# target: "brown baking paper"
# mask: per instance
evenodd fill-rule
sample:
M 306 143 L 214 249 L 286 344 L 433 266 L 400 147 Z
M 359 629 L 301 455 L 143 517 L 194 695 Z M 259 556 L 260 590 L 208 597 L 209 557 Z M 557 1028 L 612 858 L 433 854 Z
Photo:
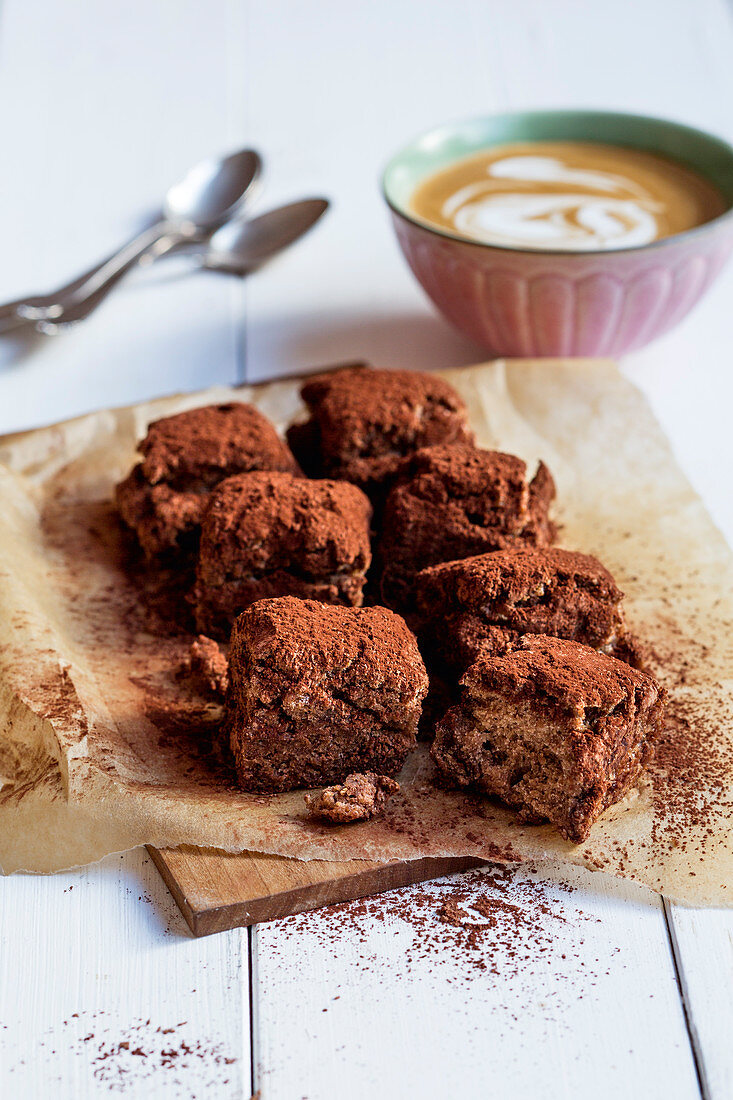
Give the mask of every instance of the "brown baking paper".
M 587 842 L 574 847 L 549 827 L 520 826 L 511 813 L 485 799 L 433 788 L 430 761 L 424 746 L 410 758 L 401 778 L 402 788 L 383 820 L 333 829 L 306 821 L 302 792 L 264 798 L 237 791 L 225 764 L 217 764 L 209 751 L 216 710 L 176 675 L 190 639 L 150 635 L 135 588 L 121 568 L 123 540 L 111 503 L 112 488 L 134 461 L 135 444 L 152 418 L 233 395 L 221 389 L 98 414 L 0 440 L 0 721 L 0 862 L 5 870 L 53 871 L 145 843 L 160 846 L 187 844 L 308 858 L 385 860 L 469 854 L 506 861 L 557 859 L 624 876 L 690 904 L 733 904 L 733 635 L 733 573 L 730 550 L 679 469 L 643 397 L 609 362 L 498 362 L 445 373 L 467 401 L 480 444 L 547 461 L 557 481 L 561 545 L 599 555 L 626 592 L 627 620 L 653 649 L 653 668 L 671 692 L 668 728 L 654 765 L 637 788 L 595 825 Z M 299 409 L 296 381 L 238 390 L 236 397 L 254 402 L 282 428 Z

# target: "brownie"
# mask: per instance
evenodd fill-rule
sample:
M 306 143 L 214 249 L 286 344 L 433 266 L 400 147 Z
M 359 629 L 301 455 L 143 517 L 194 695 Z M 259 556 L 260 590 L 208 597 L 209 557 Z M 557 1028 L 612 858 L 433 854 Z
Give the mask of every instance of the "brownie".
M 427 675 L 414 637 L 402 619 L 383 607 L 350 608 L 287 597 L 256 602 L 237 618 L 232 631 L 227 706 L 230 741 L 240 785 L 247 791 L 270 792 L 341 783 L 354 772 L 370 772 L 391 777 L 399 771 L 414 745 L 422 701 L 427 689 Z
M 622 799 L 653 755 L 653 743 L 663 720 L 663 690 L 650 676 L 614 658 L 571 640 L 528 634 L 501 656 L 481 655 L 462 677 L 460 701 L 440 720 L 431 752 L 443 779 L 454 786 L 467 787 L 498 798 L 519 812 L 521 822 L 550 822 L 572 843 L 581 843 L 603 810 Z
M 463 401 L 449 384 L 434 375 L 411 371 L 350 368 L 312 378 L 301 388 L 301 395 L 310 412 L 310 420 L 292 426 L 288 433 L 288 440 L 304 470 L 311 476 L 326 476 L 351 481 L 360 486 L 377 505 L 405 456 L 420 448 L 440 443 L 471 442 L 473 438 Z
M 384 603 L 403 613 L 414 613 L 414 584 L 417 574 L 428 566 L 501 549 L 548 545 L 556 533 L 549 516 L 549 507 L 555 493 L 551 475 L 542 462 L 532 482 L 528 478 L 526 464 L 517 456 L 465 446 L 454 445 L 425 448 L 406 460 L 386 500 L 378 552 L 381 574 L 381 593 Z
M 213 637 L 228 638 L 234 617 L 258 599 L 290 595 L 353 606 L 360 605 L 367 570 L 371 561 L 369 534 L 371 507 L 367 497 L 353 484 L 328 480 L 309 480 L 282 473 L 257 473 L 242 474 L 225 480 L 214 491 L 203 520 L 195 590 L 197 629 Z
M 544 462 L 540 461 L 533 477 L 529 484 L 528 514 L 523 533 L 523 539 L 527 544 L 535 546 L 548 546 L 554 542 L 557 534 L 557 528 L 550 516 L 550 510 L 556 495 L 556 487 L 553 477 Z
M 148 558 L 195 549 L 201 522 L 211 490 L 223 479 L 237 473 L 254 470 L 275 470 L 299 473 L 294 457 L 268 420 L 256 408 L 244 403 L 233 403 L 197 408 L 153 422 L 138 447 L 143 459 L 116 488 L 117 507 L 124 521 L 136 534 L 139 543 Z
M 265 416 L 254 407 L 241 401 L 197 408 L 152 422 L 138 448 L 142 456 L 142 471 L 147 482 L 154 484 L 164 481 L 179 487 L 190 488 L 195 485 L 210 489 L 224 478 L 240 472 L 264 469 L 294 471 L 296 466 L 293 456 Z
M 388 799 L 400 790 L 397 780 L 370 772 L 363 774 L 357 773 L 347 776 L 344 783 L 328 787 L 314 794 L 306 794 L 305 799 L 308 816 L 315 820 L 329 824 L 345 824 L 372 819 L 383 814 Z
M 422 652 L 431 654 L 429 664 L 461 675 L 487 645 L 495 652 L 502 646 L 504 630 L 511 640 L 528 633 L 550 635 L 572 640 L 614 654 L 625 633 L 620 606 L 623 596 L 610 573 L 594 556 L 553 548 L 524 548 L 498 551 L 426 568 L 415 580 L 416 606 L 421 625 L 420 636 Z
M 178 490 L 163 482 L 152 486 L 146 482 L 139 463 L 116 488 L 116 506 L 124 522 L 135 534 L 139 545 L 148 559 L 189 552 L 195 548 L 202 517 L 208 498 L 208 494 Z

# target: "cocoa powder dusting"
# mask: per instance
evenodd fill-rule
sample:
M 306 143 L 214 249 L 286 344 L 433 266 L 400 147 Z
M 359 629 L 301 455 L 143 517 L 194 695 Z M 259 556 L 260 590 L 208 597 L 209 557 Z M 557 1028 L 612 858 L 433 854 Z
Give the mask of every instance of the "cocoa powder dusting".
M 60 1044 L 83 1061 L 98 1090 L 143 1096 L 162 1086 L 161 1075 L 167 1087 L 173 1086 L 181 1100 L 198 1100 L 208 1089 L 217 1094 L 237 1079 L 236 1058 L 220 1043 L 191 1035 L 187 1020 L 157 1025 L 150 1019 L 136 1019 L 124 1027 L 103 1010 L 73 1013 L 58 1026 L 50 1028 L 38 1041 L 38 1059 L 54 1057 Z M 9 1067 L 10 1075 L 20 1068 L 20 1063 Z
M 661 644 L 650 657 L 659 678 L 667 682 L 670 699 L 665 726 L 657 740 L 654 760 L 651 769 L 654 805 L 653 842 L 684 850 L 692 832 L 714 837 L 713 821 L 733 811 L 733 790 L 730 779 L 733 768 L 733 747 L 723 731 L 733 723 L 733 715 L 722 690 L 719 695 L 705 698 L 688 690 L 704 669 L 710 653 L 710 644 L 702 641 L 695 641 L 696 653 L 689 657 L 683 655 L 678 628 L 670 624 Z M 690 639 L 685 639 L 686 648 L 690 646 Z
M 599 937 L 593 895 L 584 893 L 584 879 L 572 873 L 552 882 L 545 869 L 525 865 L 520 869 L 489 867 L 287 918 L 271 926 L 277 933 L 270 935 L 267 924 L 258 930 L 261 959 L 277 982 L 289 983 L 288 965 L 301 966 L 304 958 L 313 959 L 314 968 L 329 967 L 328 959 L 341 959 L 341 971 L 334 970 L 333 982 L 323 982 L 335 1001 L 358 988 L 361 996 L 369 980 L 378 984 L 385 966 L 392 984 L 418 976 L 423 990 L 426 983 L 458 985 L 467 990 L 465 1005 L 480 997 L 483 1012 L 495 1006 L 507 1027 L 524 1026 L 529 1015 L 552 1017 L 553 1027 L 564 1023 L 555 1010 L 567 1011 L 574 1001 L 593 996 L 592 989 L 615 969 L 626 965 L 613 941 L 613 930 L 603 931 L 603 955 L 594 947 Z M 474 1015 L 470 1027 L 481 1026 Z M 538 982 L 544 993 L 537 998 Z

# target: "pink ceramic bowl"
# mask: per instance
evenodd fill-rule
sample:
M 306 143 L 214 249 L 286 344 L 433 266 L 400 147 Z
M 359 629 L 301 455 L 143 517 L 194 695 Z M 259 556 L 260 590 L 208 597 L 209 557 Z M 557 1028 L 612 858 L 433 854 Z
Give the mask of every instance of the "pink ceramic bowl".
M 495 116 L 437 129 L 417 139 L 389 161 L 383 180 L 384 195 L 390 207 L 399 243 L 410 267 L 433 302 L 450 322 L 493 354 L 512 357 L 615 356 L 643 346 L 675 325 L 690 311 L 719 272 L 733 248 L 733 148 L 720 139 L 681 124 L 639 116 L 600 112 L 552 111 Z M 729 203 L 728 211 L 708 223 L 664 240 L 633 248 L 593 252 L 541 251 L 474 243 L 421 222 L 409 212 L 409 200 L 420 180 L 453 161 L 499 143 L 531 140 L 591 140 L 640 148 L 682 160 L 714 182 Z

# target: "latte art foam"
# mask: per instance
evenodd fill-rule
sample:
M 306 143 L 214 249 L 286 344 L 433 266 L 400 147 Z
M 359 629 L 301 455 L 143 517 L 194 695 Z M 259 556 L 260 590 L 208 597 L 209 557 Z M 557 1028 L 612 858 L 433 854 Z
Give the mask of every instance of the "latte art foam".
M 658 235 L 657 216 L 661 205 L 639 187 L 638 197 L 629 197 L 629 183 L 603 172 L 572 170 L 555 158 L 530 156 L 514 157 L 494 162 L 489 168 L 489 180 L 464 187 L 443 205 L 443 215 L 461 234 L 494 243 L 542 248 L 590 250 L 639 246 L 653 241 Z M 588 189 L 589 193 L 516 194 L 496 190 L 496 179 L 569 184 Z
M 610 146 L 567 142 L 504 147 L 461 161 L 429 178 L 413 195 L 413 208 L 419 216 L 469 239 L 499 246 L 552 250 L 590 251 L 638 247 L 711 219 L 726 209 L 721 196 L 705 179 L 678 163 L 637 150 Z

